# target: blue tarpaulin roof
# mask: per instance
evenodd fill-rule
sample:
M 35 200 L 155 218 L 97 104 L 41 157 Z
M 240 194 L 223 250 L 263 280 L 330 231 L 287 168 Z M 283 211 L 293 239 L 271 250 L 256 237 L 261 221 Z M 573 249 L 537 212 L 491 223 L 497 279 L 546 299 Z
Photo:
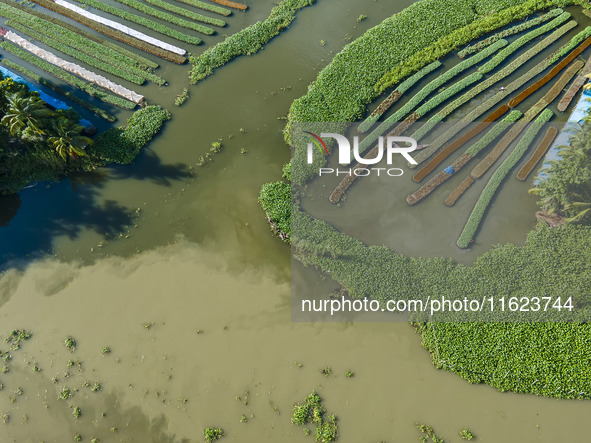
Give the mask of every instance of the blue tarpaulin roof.
M 38 88 L 17 74 L 9 70 L 2 66 L 0 66 L 0 72 L 4 77 L 8 77 L 12 78 L 15 82 L 22 83 L 26 84 L 30 90 L 38 92 L 41 99 L 42 100 L 55 109 L 60 109 L 65 110 L 71 108 L 65 102 L 55 98 L 49 95 Z M 87 128 L 93 125 L 86 119 L 81 119 L 79 124 Z

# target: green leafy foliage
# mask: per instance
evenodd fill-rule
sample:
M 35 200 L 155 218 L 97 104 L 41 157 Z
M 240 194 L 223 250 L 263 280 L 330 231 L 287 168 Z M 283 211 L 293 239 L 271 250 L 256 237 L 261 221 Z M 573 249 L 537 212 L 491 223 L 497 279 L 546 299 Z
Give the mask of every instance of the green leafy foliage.
M 124 128 L 112 128 L 98 136 L 90 150 L 93 154 L 102 159 L 109 162 L 115 162 L 124 164 L 131 163 L 137 155 L 141 148 L 148 144 L 151 139 L 159 132 L 164 122 L 170 119 L 170 113 L 159 106 L 148 106 L 137 111 L 131 116 Z
M 201 22 L 208 24 L 211 24 L 215 26 L 223 27 L 227 24 L 223 20 L 202 15 L 189 10 L 184 8 L 182 8 L 168 2 L 161 0 L 145 0 L 147 3 L 178 15 L 183 16 L 191 20 Z M 215 6 L 211 5 L 212 9 Z
M 213 29 L 195 22 L 184 19 L 147 5 L 135 0 L 116 0 L 120 3 L 130 7 L 148 15 L 160 19 L 164 21 L 184 28 L 189 29 L 208 35 L 215 34 Z
M 266 214 L 269 221 L 275 233 L 281 237 L 285 241 L 289 241 L 291 234 L 291 184 L 283 181 L 277 181 L 263 185 L 258 200 Z
M 459 433 L 462 439 L 467 440 L 472 440 L 476 437 L 475 436 L 468 428 L 463 428 Z
M 221 428 L 207 427 L 204 431 L 204 435 L 206 443 L 211 443 L 220 439 L 224 436 L 224 432 Z
M 250 55 L 257 52 L 270 40 L 290 25 L 295 18 L 296 11 L 312 4 L 316 0 L 284 0 L 273 8 L 268 18 L 263 21 L 259 21 L 252 25 L 228 37 L 223 41 L 210 48 L 198 56 L 192 56 L 188 59 L 193 66 L 189 75 L 192 84 L 194 84 L 212 74 L 215 69 L 241 55 Z
M 5 40 L 0 45 L 5 50 L 15 55 L 62 80 L 69 84 L 78 88 L 84 91 L 90 95 L 96 97 L 105 102 L 127 109 L 134 109 L 136 104 L 128 100 L 110 93 L 106 92 L 58 67 L 39 58 L 31 53 L 24 50 L 10 42 Z
M 32 0 L 36 3 L 48 9 L 71 19 L 98 32 L 114 39 L 130 45 L 136 48 L 176 63 L 181 64 L 186 63 L 186 58 L 174 53 L 155 46 L 119 31 L 101 24 L 60 5 L 50 0 Z
M 109 64 L 95 57 L 88 55 L 70 47 L 52 38 L 46 36 L 25 26 L 14 22 L 9 24 L 17 30 L 26 35 L 75 59 L 94 67 L 109 73 L 138 85 L 141 85 L 145 83 L 145 78 L 116 67 Z
M 437 60 L 432 63 L 424 67 L 406 79 L 396 87 L 395 91 L 402 95 L 424 77 L 441 66 L 441 62 Z M 358 132 L 365 132 L 370 129 L 373 125 L 384 113 L 374 111 L 375 112 L 370 115 L 359 125 Z
M 458 247 L 463 248 L 467 248 L 474 237 L 483 217 L 495 194 L 504 179 L 523 156 L 545 123 L 553 116 L 553 112 L 549 109 L 545 109 L 539 116 L 531 126 L 526 131 L 519 141 L 514 149 L 493 174 L 483 190 L 464 227 L 457 242 Z
M 334 441 L 338 438 L 338 431 L 337 420 L 334 414 L 329 414 L 328 418 L 324 417 L 326 410 L 322 404 L 322 398 L 313 390 L 312 393 L 306 397 L 303 403 L 294 405 L 291 421 L 296 425 L 304 425 L 310 423 L 316 424 L 315 439 L 316 443 L 326 443 Z
M 502 50 L 488 62 L 479 68 L 479 72 L 485 74 L 491 71 L 517 50 L 535 38 L 557 27 L 570 18 L 571 14 L 567 12 L 565 12 L 560 15 L 550 22 L 525 34 L 514 41 L 512 43 Z
M 226 22 L 217 18 L 208 17 L 189 10 L 184 8 L 181 8 L 171 3 L 166 2 L 162 0 L 146 0 L 146 2 L 153 6 L 156 6 L 167 11 L 172 12 L 176 14 L 187 18 L 194 21 L 199 22 L 206 23 L 210 25 L 218 26 L 222 28 L 226 26 Z
M 211 5 L 213 4 L 203 2 L 199 0 L 179 0 L 181 2 L 195 7 L 201 9 L 216 13 L 224 16 L 228 16 L 232 13 L 229 9 L 216 5 Z
M 5 59 L 1 61 L 8 67 L 30 78 L 40 84 L 67 98 L 75 103 L 88 109 L 92 112 L 110 122 L 116 121 L 115 117 L 107 112 L 83 99 L 80 98 L 68 91 L 67 91 L 30 70 L 15 63 L 10 60 Z
M 458 56 L 462 58 L 479 51 L 497 41 L 539 25 L 540 24 L 553 18 L 558 16 L 564 12 L 561 8 L 556 8 L 547 13 L 533 19 L 526 20 L 526 21 L 497 33 L 469 46 L 458 52 Z
M 570 139 L 568 144 L 560 147 L 559 153 L 560 159 L 551 161 L 549 167 L 544 170 L 544 176 L 538 179 L 537 186 L 529 191 L 540 197 L 539 204 L 545 212 L 551 214 L 555 213 L 566 218 L 566 223 L 588 221 L 591 210 L 591 118 L 587 115 L 582 126 Z
M 454 95 L 476 82 L 482 79 L 483 75 L 479 72 L 475 72 L 463 78 L 429 100 L 416 110 L 416 112 L 419 116 L 423 116 L 429 112 Z
M 182 106 L 189 97 L 189 92 L 188 88 L 184 88 L 181 93 L 176 96 L 174 103 L 177 106 Z
M 89 45 L 93 45 L 93 49 L 99 53 L 105 53 L 125 63 L 138 66 L 146 69 L 150 68 L 154 69 L 160 66 L 155 62 L 148 59 L 135 52 L 130 51 L 111 42 L 100 38 L 93 34 L 86 32 L 79 28 L 57 18 L 44 14 L 15 2 L 8 4 L 0 1 L 0 10 L 2 10 L 2 15 L 9 18 L 13 18 L 13 14 L 17 14 L 17 17 L 24 19 L 23 24 L 27 25 L 30 20 L 41 19 L 48 28 L 57 29 L 62 33 L 69 36 L 74 39 L 78 39 L 82 44 Z M 12 15 L 3 15 L 9 13 Z
M 186 43 L 197 45 L 201 44 L 202 40 L 198 38 L 173 29 L 168 26 L 158 23 L 150 19 L 145 18 L 105 3 L 94 0 L 81 0 L 78 2 L 124 19 L 131 22 L 136 23 L 147 28 Z
M 569 44 L 565 45 L 550 58 L 550 63 L 554 63 L 567 54 L 571 51 L 582 42 L 591 36 L 591 26 L 589 26 L 579 33 L 573 38 L 570 40 Z

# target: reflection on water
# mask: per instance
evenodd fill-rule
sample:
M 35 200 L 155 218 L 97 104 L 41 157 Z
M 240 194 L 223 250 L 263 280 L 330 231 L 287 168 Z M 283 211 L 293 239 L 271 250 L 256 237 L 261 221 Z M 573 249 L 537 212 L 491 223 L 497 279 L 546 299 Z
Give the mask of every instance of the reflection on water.
M 10 221 L 15 217 L 21 204 L 21 198 L 17 195 L 4 195 L 0 197 L 0 227 L 9 225 Z
M 10 372 L 1 375 L 0 413 L 10 413 L 11 421 L 0 429 L 6 441 L 68 442 L 76 433 L 105 441 L 199 442 L 205 426 L 223 427 L 228 442 L 311 442 L 290 421 L 292 405 L 315 389 L 325 400 L 325 407 L 338 416 L 342 442 L 416 441 L 415 421 L 428 422 L 450 441 L 459 441 L 456 434 L 466 425 L 484 440 L 515 442 L 538 440 L 567 441 L 580 437 L 591 403 L 500 393 L 489 387 L 471 385 L 455 375 L 435 370 L 411 327 L 403 323 L 290 323 L 289 279 L 278 279 L 273 267 L 248 268 L 239 273 L 228 266 L 233 252 L 220 252 L 183 241 L 129 258 L 105 258 L 86 266 L 47 260 L 32 263 L 21 278 L 12 277 L 17 287 L 0 312 L 2 335 L 14 328 L 28 328 L 34 334 L 10 360 Z M 56 400 L 61 388 L 78 389 L 69 400 Z M 63 343 L 69 335 L 77 341 L 76 351 L 70 353 Z M 72 407 L 80 407 L 82 414 L 76 421 L 72 415 Z M 329 365 L 333 374 L 326 378 L 320 371 Z M 25 391 L 11 403 L 19 386 Z M 90 388 L 100 382 L 101 391 L 93 392 Z M 351 379 L 344 376 L 349 369 L 356 374 Z M 106 345 L 112 352 L 101 354 Z

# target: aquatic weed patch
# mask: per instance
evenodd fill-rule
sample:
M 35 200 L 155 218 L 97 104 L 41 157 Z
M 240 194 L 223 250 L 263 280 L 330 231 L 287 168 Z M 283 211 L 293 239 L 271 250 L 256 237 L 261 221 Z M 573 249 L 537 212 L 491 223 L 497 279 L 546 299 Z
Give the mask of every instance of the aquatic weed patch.
M 268 18 L 258 22 L 228 37 L 223 41 L 210 48 L 198 56 L 190 56 L 189 61 L 193 66 L 189 75 L 191 83 L 195 84 L 212 74 L 214 70 L 241 55 L 250 55 L 257 52 L 270 40 L 290 25 L 299 9 L 313 4 L 316 0 L 284 0 L 273 8 Z

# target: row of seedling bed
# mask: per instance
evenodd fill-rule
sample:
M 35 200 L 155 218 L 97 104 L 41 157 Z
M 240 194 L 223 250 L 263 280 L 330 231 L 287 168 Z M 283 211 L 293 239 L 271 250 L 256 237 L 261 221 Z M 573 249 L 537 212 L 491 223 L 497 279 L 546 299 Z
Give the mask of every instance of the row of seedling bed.
M 147 80 L 161 86 L 167 84 L 166 80 L 152 72 L 158 64 L 140 55 L 42 12 L 9 0 L 0 0 L 0 15 L 8 19 L 6 24 L 26 37 L 58 51 L 76 60 L 137 85 L 142 85 Z M 133 109 L 138 101 L 119 91 L 129 91 L 134 97 L 139 95 L 122 86 L 109 87 L 115 94 L 102 89 L 108 80 L 94 84 L 95 77 L 101 77 L 82 67 L 71 69 L 63 64 L 49 51 L 42 53 L 33 46 L 8 38 L 0 44 L 8 52 L 51 74 L 63 81 L 107 103 L 127 109 Z M 145 34 L 128 29 L 117 22 L 104 22 L 104 18 L 90 13 L 67 1 L 35 0 L 36 4 L 73 20 L 101 34 L 175 63 L 186 63 L 185 51 Z M 209 35 L 213 34 L 214 30 L 197 22 L 223 27 L 227 24 L 221 19 L 206 16 L 161 0 L 146 0 L 151 6 L 132 0 L 117 0 L 122 4 L 174 25 Z M 137 24 L 183 42 L 196 45 L 201 43 L 201 39 L 139 15 L 96 0 L 79 0 L 82 4 Z M 86 103 L 52 82 L 13 62 L 5 60 L 6 65 L 66 96 L 79 104 Z M 196 0 L 178 0 L 189 6 L 224 16 L 231 15 L 230 9 Z M 94 106 L 85 106 L 102 117 L 112 121 L 114 117 Z M 243 5 L 227 2 L 229 6 L 244 10 Z M 92 75 L 79 77 L 81 71 L 90 72 Z
M 414 193 L 408 196 L 407 202 L 412 205 L 418 203 L 460 170 L 478 154 L 490 145 L 511 126 L 513 126 L 497 144 L 491 153 L 474 168 L 471 173 L 448 197 L 446 204 L 451 205 L 480 177 L 493 165 L 533 119 L 538 118 L 522 137 L 516 147 L 495 173 L 479 199 L 457 243 L 461 247 L 468 247 L 473 239 L 487 207 L 503 179 L 522 157 L 540 130 L 541 124 L 547 122 L 553 115 L 546 107 L 554 100 L 583 66 L 581 61 L 574 61 L 591 43 L 591 27 L 587 27 L 573 37 L 567 43 L 479 105 L 425 149 L 419 151 L 415 159 L 420 164 L 436 153 L 435 157 L 414 176 L 415 181 L 420 182 L 452 153 L 491 125 L 491 129 L 450 165 L 433 177 Z M 566 22 L 571 15 L 557 8 L 540 17 L 507 29 L 461 51 L 461 57 L 477 53 L 431 81 L 361 141 L 358 149 L 363 153 L 397 122 L 401 122 L 388 135 L 401 135 L 417 121 L 461 91 L 477 84 L 433 116 L 411 136 L 420 141 L 435 125 L 454 111 L 514 72 L 577 25 L 575 21 Z M 364 132 L 371 128 L 388 109 L 419 81 L 442 65 L 436 61 L 424 67 L 399 85 L 359 127 L 359 132 Z M 473 129 L 442 150 L 439 150 L 464 128 L 552 65 L 556 65 L 546 75 L 505 104 L 495 110 Z M 515 109 L 499 123 L 492 123 L 555 77 L 567 66 L 567 70 L 545 95 L 524 114 Z M 547 150 L 557 131 L 551 129 L 518 174 L 519 180 L 524 180 Z M 532 40 L 553 30 L 553 32 L 492 75 L 483 80 L 483 74 L 487 74 Z M 357 177 L 352 174 L 345 177 L 330 196 L 330 202 L 337 203 Z M 474 72 L 447 86 L 449 81 L 468 68 L 492 56 Z M 509 44 L 502 38 L 528 29 L 548 21 Z M 365 155 L 369 159 L 376 155 L 379 148 L 376 146 Z M 440 91 L 434 97 L 427 99 L 434 91 Z
M 576 21 L 568 21 L 534 46 L 526 51 L 496 73 L 482 81 L 439 111 L 412 134 L 413 139 L 420 140 L 438 123 L 454 111 L 514 72 L 533 57 L 553 43 L 576 26 Z M 483 78 L 481 73 L 477 71 L 452 84 L 422 105 L 394 128 L 388 135 L 393 136 L 400 136 L 413 125 L 418 119 L 423 117 L 449 98 Z M 523 85 L 533 77 L 528 75 L 515 81 L 504 90 L 500 91 L 477 108 L 479 113 L 472 112 L 472 118 L 466 123 L 454 132 L 447 131 L 432 144 L 419 152 L 415 157 L 415 161 L 419 164 L 427 159 L 460 130 L 510 93 Z M 381 124 L 361 141 L 359 145 L 360 154 L 370 146 L 390 127 L 406 115 L 414 103 L 418 104 L 425 99 L 427 95 L 437 90 L 432 85 L 443 86 L 439 79 L 435 79 L 417 93 L 420 100 L 409 99 L 409 106 L 404 106 Z M 500 49 L 510 47 L 503 41 L 499 41 L 494 44 L 462 62 L 450 70 L 452 75 L 443 74 L 439 77 L 448 80 L 456 76 L 458 71 L 462 71 L 472 64 L 471 59 L 482 61 Z M 356 181 L 356 176 L 349 175 L 344 177 L 340 184 L 334 190 L 329 199 L 333 203 L 337 203 L 347 190 Z M 547 31 L 564 22 L 564 13 L 559 16 L 560 20 L 549 23 L 543 28 Z M 376 146 L 365 155 L 371 159 L 377 154 L 378 146 Z M 542 63 L 544 69 L 551 64 L 550 58 Z M 581 34 L 587 34 L 587 29 L 572 39 L 579 39 Z M 511 52 L 516 51 L 521 45 L 514 45 Z M 505 51 L 502 56 L 504 60 L 509 54 Z M 540 35 L 539 30 L 533 30 L 536 36 Z M 524 39 L 530 42 L 531 38 L 526 35 Z

